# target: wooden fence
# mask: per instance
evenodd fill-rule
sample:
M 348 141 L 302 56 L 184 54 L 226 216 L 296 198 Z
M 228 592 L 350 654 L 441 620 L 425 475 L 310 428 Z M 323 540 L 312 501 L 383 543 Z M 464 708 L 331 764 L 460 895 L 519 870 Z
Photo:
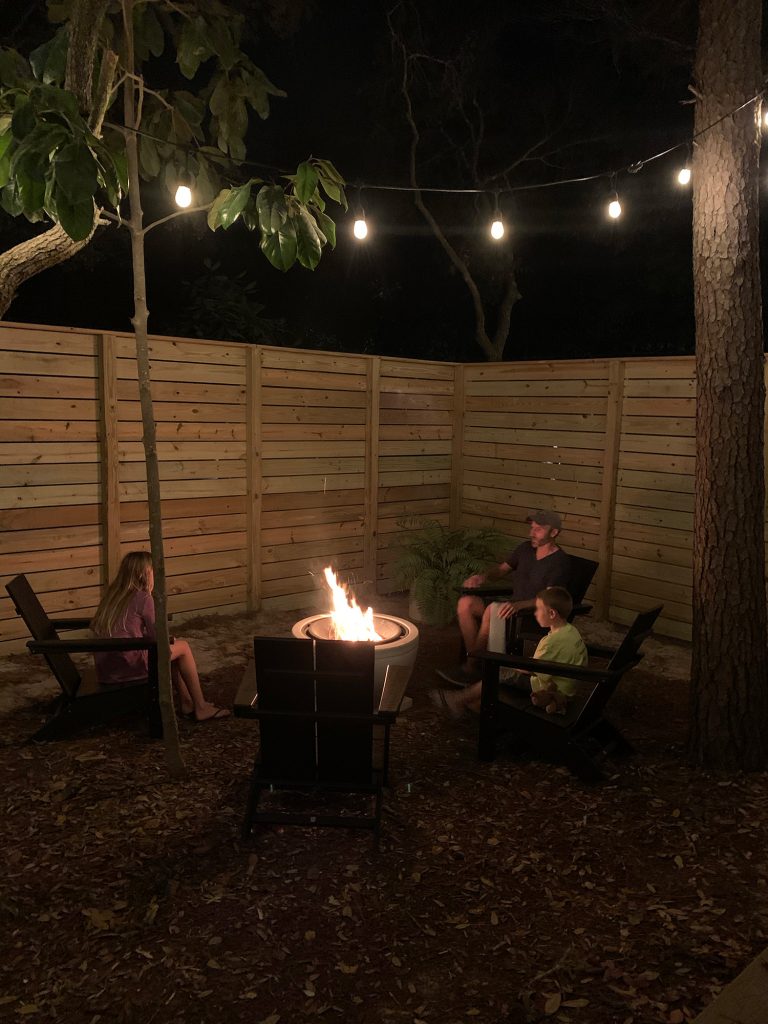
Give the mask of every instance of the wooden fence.
M 153 390 L 158 433 L 170 607 L 175 613 L 311 607 L 322 593 L 315 575 L 329 561 L 359 583 L 374 583 L 382 594 L 395 588 L 392 568 L 403 516 L 422 516 L 453 524 L 496 525 L 514 540 L 524 537 L 527 510 L 552 506 L 564 516 L 563 547 L 599 559 L 601 570 L 591 592 L 599 613 L 623 623 L 654 599 L 666 602 L 660 631 L 682 639 L 690 636 L 692 518 L 695 411 L 693 358 L 606 360 L 464 365 L 337 354 L 184 339 L 151 339 Z M 25 571 L 50 613 L 89 613 L 125 550 L 148 546 L 146 487 L 133 339 L 128 335 L 3 324 L 0 335 L 0 654 L 21 648 L 25 633 L 1 587 L 10 575 Z

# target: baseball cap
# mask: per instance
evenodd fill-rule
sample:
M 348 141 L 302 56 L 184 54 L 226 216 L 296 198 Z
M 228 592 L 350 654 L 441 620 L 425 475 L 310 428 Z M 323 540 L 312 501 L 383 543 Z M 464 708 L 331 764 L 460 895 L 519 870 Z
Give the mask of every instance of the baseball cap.
M 558 530 L 562 530 L 562 521 L 559 514 L 550 510 L 537 510 L 529 512 L 526 518 L 526 522 L 535 522 L 541 525 L 546 525 Z

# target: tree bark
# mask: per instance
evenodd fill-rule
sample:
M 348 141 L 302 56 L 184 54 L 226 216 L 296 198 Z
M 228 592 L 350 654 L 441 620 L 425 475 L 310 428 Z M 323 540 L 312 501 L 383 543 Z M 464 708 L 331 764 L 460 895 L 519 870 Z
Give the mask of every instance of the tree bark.
M 694 540 L 692 702 L 690 752 L 697 763 L 718 767 L 760 769 L 768 763 L 768 672 L 764 540 L 764 370 L 758 236 L 758 182 L 760 104 L 759 99 L 698 137 L 694 151 L 693 244 L 696 334 L 697 403 Z M 700 21 L 695 68 L 697 94 L 695 128 L 700 131 L 761 90 L 761 0 L 699 0 Z
M 166 585 L 160 495 L 159 467 L 152 399 L 148 345 L 148 308 L 146 294 L 143 217 L 140 183 L 137 128 L 137 85 L 134 75 L 133 14 L 134 0 L 123 0 L 123 14 L 126 39 L 127 73 L 123 88 L 129 191 L 130 217 L 125 221 L 130 231 L 134 290 L 134 313 L 132 319 L 135 338 L 147 481 L 150 545 L 154 574 L 154 598 L 157 626 L 159 698 L 167 763 L 172 777 L 183 777 L 185 770 L 180 748 L 172 691 L 169 632 L 167 614 Z
M 90 115 L 90 128 L 99 137 L 112 88 L 117 58 L 115 54 L 108 51 L 103 56 L 98 88 L 94 90 L 93 79 L 99 35 L 109 0 L 76 0 L 69 23 L 70 35 L 64 86 L 75 95 L 81 112 L 86 117 Z M 0 255 L 0 318 L 4 317 L 22 284 L 42 271 L 66 261 L 83 249 L 91 241 L 96 227 L 85 240 L 75 242 L 56 224 L 50 229 L 13 247 Z

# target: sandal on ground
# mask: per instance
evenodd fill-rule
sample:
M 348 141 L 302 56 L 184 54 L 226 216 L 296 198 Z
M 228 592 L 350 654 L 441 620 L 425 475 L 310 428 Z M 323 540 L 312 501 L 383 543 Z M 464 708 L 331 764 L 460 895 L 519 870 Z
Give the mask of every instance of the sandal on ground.
M 195 721 L 200 724 L 211 721 L 231 717 L 231 713 L 228 709 L 220 708 L 216 708 L 215 712 L 211 715 L 201 719 L 195 717 Z

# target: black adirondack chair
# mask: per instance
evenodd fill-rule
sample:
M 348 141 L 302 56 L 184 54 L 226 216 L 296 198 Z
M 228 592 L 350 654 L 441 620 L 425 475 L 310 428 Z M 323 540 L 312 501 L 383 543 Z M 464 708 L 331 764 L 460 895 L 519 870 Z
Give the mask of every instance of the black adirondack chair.
M 235 701 L 234 715 L 259 721 L 260 748 L 252 776 L 242 834 L 247 839 L 255 822 L 363 828 L 380 831 L 382 788 L 387 782 L 390 728 L 395 721 L 408 680 L 409 670 L 396 666 L 389 667 L 379 702 L 374 708 L 374 645 L 368 643 L 286 638 L 254 637 L 254 661 L 249 665 Z M 259 807 L 264 790 L 361 793 L 371 795 L 371 813 L 328 813 Z
M 598 562 L 575 555 L 569 555 L 569 575 L 565 586 L 573 600 L 574 608 L 568 620 L 572 622 L 576 616 L 589 614 L 593 606 L 585 602 L 584 598 L 598 568 Z M 507 650 L 516 654 L 523 654 L 527 642 L 537 642 L 547 632 L 539 627 L 531 610 L 525 610 L 507 620 Z M 501 601 L 514 599 L 513 589 L 502 585 L 461 589 L 462 595 L 472 595 Z M 467 655 L 462 643 L 461 660 Z
M 52 716 L 31 738 L 37 742 L 64 738 L 85 727 L 103 723 L 116 716 L 132 712 L 144 713 L 149 719 L 150 736 L 160 738 L 162 734 L 158 697 L 157 670 L 157 646 L 155 642 L 142 639 L 99 639 L 91 637 L 80 639 L 61 639 L 58 631 L 87 629 L 91 620 L 87 618 L 49 618 L 25 576 L 18 575 L 6 585 L 6 589 L 33 638 L 26 645 L 32 653 L 43 655 L 62 691 Z M 72 660 L 71 654 L 130 650 L 148 650 L 148 677 L 134 682 L 106 685 L 99 685 L 93 668 L 81 671 Z
M 624 674 L 641 660 L 640 646 L 651 630 L 663 606 L 638 614 L 617 650 L 588 644 L 589 666 L 580 667 L 526 658 L 519 655 L 487 652 L 476 655 L 483 660 L 483 672 L 478 752 L 480 760 L 493 761 L 499 740 L 507 739 L 539 756 L 565 764 L 573 774 L 585 781 L 596 782 L 604 777 L 594 758 L 603 753 L 617 758 L 631 754 L 632 747 L 605 715 L 605 709 Z M 584 684 L 580 693 L 569 699 L 566 714 L 551 714 L 533 705 L 528 693 L 514 690 L 500 683 L 499 674 L 502 666 L 571 678 Z

